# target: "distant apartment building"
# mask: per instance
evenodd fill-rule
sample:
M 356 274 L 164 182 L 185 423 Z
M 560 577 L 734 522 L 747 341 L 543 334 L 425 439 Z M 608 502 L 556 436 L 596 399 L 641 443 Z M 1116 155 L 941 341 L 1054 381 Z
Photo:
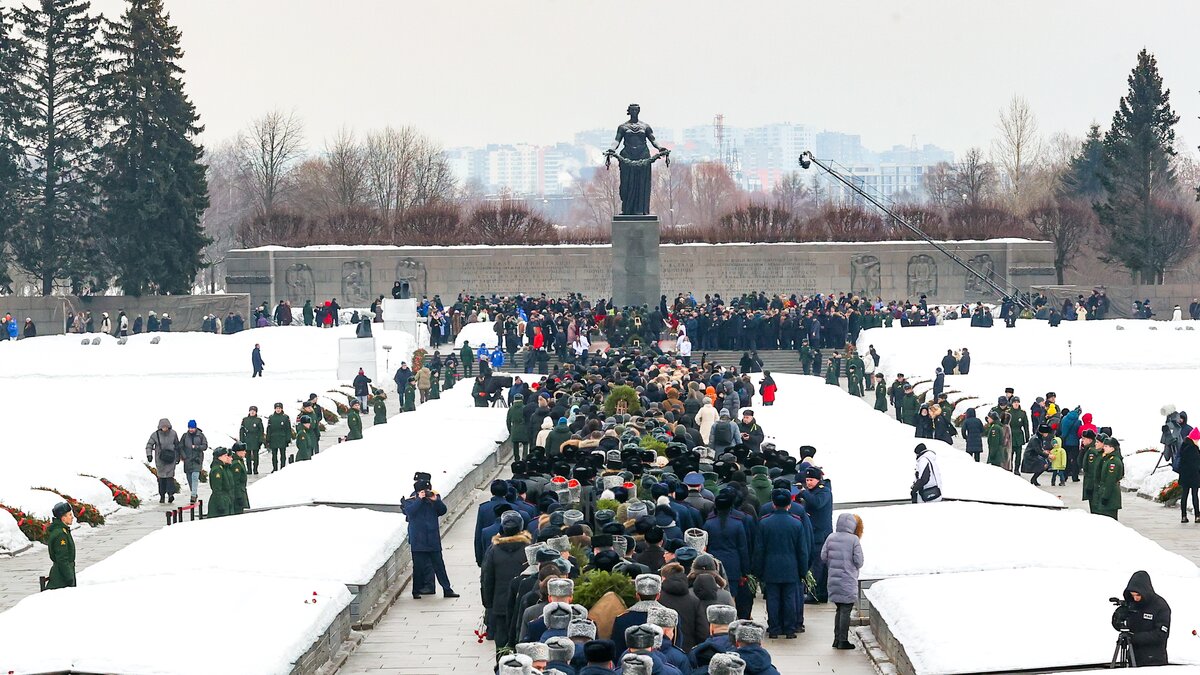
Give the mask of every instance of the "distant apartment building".
M 582 148 L 566 143 L 552 146 L 538 146 L 526 144 L 495 144 L 480 148 L 454 148 L 446 150 L 444 154 L 456 178 L 462 183 L 478 184 L 489 195 L 508 194 L 519 196 L 557 196 L 567 193 L 575 181 L 586 154 Z

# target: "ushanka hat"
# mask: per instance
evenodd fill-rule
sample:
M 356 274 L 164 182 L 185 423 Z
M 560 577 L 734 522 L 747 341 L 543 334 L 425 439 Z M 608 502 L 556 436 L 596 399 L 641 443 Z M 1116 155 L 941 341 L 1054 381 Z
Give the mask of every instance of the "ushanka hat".
M 650 607 L 647 613 L 647 623 L 663 628 L 674 627 L 678 625 L 678 613 L 673 609 L 663 606 Z
M 699 528 L 690 528 L 684 532 L 684 541 L 687 546 L 694 548 L 698 551 L 703 551 L 706 549 L 708 540 L 708 532 Z
M 548 660 L 548 649 L 546 643 L 536 642 L 526 642 L 517 644 L 514 649 L 517 654 L 526 656 L 533 662 Z
M 635 590 L 638 595 L 643 596 L 653 596 L 658 595 L 661 591 L 662 578 L 657 574 L 644 574 L 637 576 L 634 580 Z
M 709 675 L 744 675 L 746 666 L 745 662 L 737 652 L 726 652 L 714 655 L 710 661 L 708 667 L 708 671 Z
M 570 604 L 563 602 L 553 602 L 547 604 L 543 609 L 543 618 L 548 629 L 555 630 L 566 630 L 572 618 L 572 610 Z
M 622 675 L 651 675 L 653 671 L 654 663 L 651 657 L 645 655 L 632 653 L 627 653 L 622 658 L 620 663 Z
M 532 659 L 523 654 L 516 653 L 507 655 L 501 658 L 498 665 L 499 666 L 498 675 L 530 675 L 532 671 Z
M 574 592 L 574 581 L 569 578 L 555 578 L 547 580 L 547 595 L 551 597 L 565 597 L 572 596 Z
M 707 620 L 710 625 L 720 625 L 727 626 L 737 620 L 737 615 L 736 608 L 729 605 L 718 604 L 716 605 L 710 605 L 706 610 L 706 616 Z
M 628 649 L 653 649 L 656 640 L 661 634 L 661 628 L 647 624 L 640 624 L 642 625 L 628 627 L 625 631 L 625 641 Z
M 596 625 L 593 621 L 584 619 L 585 620 L 572 620 L 568 626 L 567 633 L 567 638 L 586 638 L 593 641 L 596 637 L 597 631 Z
M 766 632 L 762 624 L 751 621 L 742 621 L 738 625 L 734 634 L 734 640 L 739 643 L 754 644 L 761 644 Z
M 558 636 L 549 638 L 545 642 L 548 648 L 548 652 L 549 656 L 548 661 L 563 662 L 567 662 L 573 657 L 575 649 L 574 643 L 567 637 Z

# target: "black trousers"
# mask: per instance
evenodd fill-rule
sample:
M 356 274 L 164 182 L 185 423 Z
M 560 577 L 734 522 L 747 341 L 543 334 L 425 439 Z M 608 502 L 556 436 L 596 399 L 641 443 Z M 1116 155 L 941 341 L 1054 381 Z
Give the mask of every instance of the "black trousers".
M 259 455 L 261 448 L 255 449 L 249 449 L 248 447 L 246 461 L 248 472 L 257 473 L 260 461 Z
M 451 587 L 441 550 L 424 552 L 412 552 L 413 564 L 414 569 L 412 586 L 413 592 L 424 595 L 436 593 L 435 578 L 445 592 L 452 592 Z
M 287 448 L 271 448 L 272 456 L 272 471 L 284 468 L 287 464 Z
M 174 477 L 158 477 L 158 488 L 160 496 L 164 496 L 173 495 L 175 491 L 174 488 Z

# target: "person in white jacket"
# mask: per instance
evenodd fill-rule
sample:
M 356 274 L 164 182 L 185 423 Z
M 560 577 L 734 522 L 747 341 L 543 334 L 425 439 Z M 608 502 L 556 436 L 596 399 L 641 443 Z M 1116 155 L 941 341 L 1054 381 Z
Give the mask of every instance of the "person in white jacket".
M 696 415 L 696 419 L 700 434 L 705 445 L 709 445 L 711 430 L 719 418 L 718 412 L 714 406 L 712 398 L 706 396 L 704 400 L 704 404 Z
M 1175 305 L 1173 309 L 1172 317 L 1172 321 L 1182 321 L 1182 313 L 1180 305 Z
M 553 423 L 551 418 L 548 415 L 543 421 L 540 429 L 535 438 L 534 446 L 543 450 L 545 450 L 548 436 L 553 427 Z
M 690 367 L 691 363 L 692 345 L 686 333 L 681 332 L 677 340 L 677 350 L 685 367 Z
M 939 502 L 943 499 L 940 484 L 940 474 L 935 453 L 927 448 L 924 443 L 920 443 L 915 447 L 916 459 L 914 477 L 915 477 L 911 490 L 912 503 L 922 503 Z

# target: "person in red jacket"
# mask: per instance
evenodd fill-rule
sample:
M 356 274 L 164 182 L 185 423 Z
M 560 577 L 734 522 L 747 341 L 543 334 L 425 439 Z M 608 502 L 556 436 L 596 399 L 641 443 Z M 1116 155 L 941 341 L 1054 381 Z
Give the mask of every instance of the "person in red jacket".
M 538 326 L 534 328 L 533 347 L 536 350 L 542 350 L 544 346 L 544 336 L 541 327 Z
M 760 384 L 760 389 L 765 406 L 772 406 L 775 400 L 775 396 L 777 391 L 777 386 L 771 375 L 770 370 L 763 370 L 763 378 Z

